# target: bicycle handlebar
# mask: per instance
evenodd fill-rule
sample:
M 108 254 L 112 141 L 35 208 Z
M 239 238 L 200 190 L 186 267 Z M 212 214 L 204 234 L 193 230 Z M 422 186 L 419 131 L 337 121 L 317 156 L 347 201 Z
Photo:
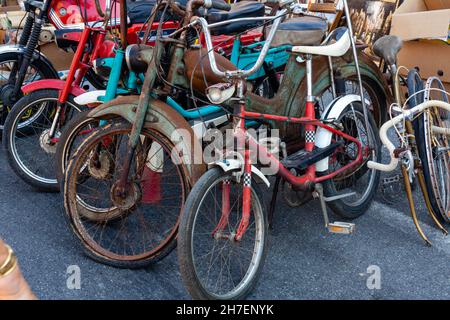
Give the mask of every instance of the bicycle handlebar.
M 389 172 L 395 170 L 398 164 L 399 160 L 394 153 L 396 148 L 395 147 L 388 137 L 387 133 L 389 129 L 397 124 L 407 118 L 411 118 L 431 107 L 436 107 L 444 109 L 450 112 L 450 104 L 442 101 L 437 100 L 433 100 L 422 103 L 411 109 L 406 111 L 383 124 L 379 132 L 380 138 L 383 144 L 388 149 L 389 153 L 391 159 L 389 164 L 383 164 L 372 161 L 369 161 L 367 164 L 368 168 L 386 172 Z
M 201 17 L 196 17 L 194 21 L 190 24 L 193 26 L 200 24 L 203 30 L 209 58 L 212 71 L 218 76 L 222 78 L 236 76 L 236 77 L 245 78 L 253 74 L 262 66 L 270 47 L 272 41 L 280 23 L 282 18 L 286 13 L 288 9 L 281 9 L 275 17 L 265 17 L 245 18 L 229 20 L 216 23 L 209 25 L 205 19 Z M 211 29 L 218 27 L 222 25 L 236 22 L 249 21 L 254 21 L 257 20 L 272 20 L 274 21 L 268 36 L 267 37 L 265 43 L 255 64 L 250 70 L 229 70 L 223 71 L 219 70 L 215 59 L 214 50 L 211 37 L 210 30 Z

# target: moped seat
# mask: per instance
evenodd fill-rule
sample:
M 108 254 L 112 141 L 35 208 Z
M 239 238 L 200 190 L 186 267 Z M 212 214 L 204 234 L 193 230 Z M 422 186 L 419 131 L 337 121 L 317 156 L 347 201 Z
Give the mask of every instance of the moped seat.
M 397 56 L 402 47 L 403 43 L 399 37 L 391 35 L 387 35 L 382 37 L 375 42 L 373 46 L 373 52 L 379 57 L 385 60 L 389 66 L 397 64 Z
M 157 2 L 157 0 L 139 0 L 133 1 L 127 0 L 127 12 L 130 24 L 140 24 L 145 23 L 150 15 L 153 8 Z M 188 0 L 176 0 L 180 5 L 185 6 Z M 180 17 L 165 16 L 171 20 L 180 20 Z
M 231 20 L 234 19 L 254 17 L 261 17 L 265 15 L 265 6 L 263 3 L 252 1 L 243 1 L 231 4 L 231 11 L 224 11 L 212 9 L 209 10 L 206 17 L 209 24 L 213 23 Z M 242 32 L 248 29 L 257 27 L 263 24 L 263 20 L 258 20 L 254 21 L 247 21 L 235 22 L 211 29 L 211 34 L 216 35 L 230 35 Z
M 335 43 L 329 45 L 311 46 L 295 46 L 292 48 L 292 52 L 306 54 L 328 56 L 335 57 L 339 57 L 345 55 L 351 47 L 350 34 L 348 30 L 346 30 Z
M 326 20 L 322 18 L 314 16 L 301 16 L 293 18 L 281 23 L 280 24 L 276 32 L 273 40 L 271 44 L 272 47 L 276 47 L 284 45 L 290 45 L 294 46 L 299 45 L 319 45 L 324 38 L 328 29 L 328 25 Z M 266 37 L 270 31 L 270 28 L 266 28 Z

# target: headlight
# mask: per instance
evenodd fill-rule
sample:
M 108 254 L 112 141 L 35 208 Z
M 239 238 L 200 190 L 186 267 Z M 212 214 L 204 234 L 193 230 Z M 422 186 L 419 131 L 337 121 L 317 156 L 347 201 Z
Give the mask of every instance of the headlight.
M 206 94 L 210 101 L 214 104 L 220 104 L 230 99 L 234 95 L 235 91 L 235 85 L 230 83 L 220 83 L 209 87 L 206 90 Z

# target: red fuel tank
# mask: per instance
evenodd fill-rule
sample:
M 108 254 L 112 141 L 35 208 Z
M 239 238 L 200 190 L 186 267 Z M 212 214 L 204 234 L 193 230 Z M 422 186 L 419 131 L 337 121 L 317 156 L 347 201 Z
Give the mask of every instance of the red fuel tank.
M 99 15 L 94 0 L 64 0 L 62 1 L 52 1 L 51 7 L 49 11 L 49 19 L 56 28 L 61 29 L 79 29 L 84 27 L 84 20 L 91 26 L 104 19 Z M 107 7 L 111 8 L 111 17 L 110 22 L 112 26 L 118 26 L 120 23 L 120 6 L 119 1 L 109 0 L 100 0 L 99 2 L 103 13 Z

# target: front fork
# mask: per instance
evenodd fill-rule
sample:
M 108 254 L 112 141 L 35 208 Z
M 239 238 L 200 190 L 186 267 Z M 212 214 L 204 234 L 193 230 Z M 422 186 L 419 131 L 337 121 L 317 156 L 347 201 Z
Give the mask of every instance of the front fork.
M 238 227 L 235 238 L 236 241 L 240 241 L 248 227 L 250 219 L 251 201 L 251 184 L 252 180 L 251 171 L 250 150 L 246 149 L 244 152 L 244 171 L 242 179 L 243 179 L 242 212 L 242 216 L 241 221 Z
M 32 60 L 34 52 L 38 44 L 39 38 L 43 25 L 43 16 L 41 13 L 37 18 L 33 28 L 32 29 L 31 34 L 20 65 L 18 69 L 17 79 L 15 79 L 14 88 L 12 96 L 14 103 L 16 98 L 19 95 L 21 88 L 26 76 L 27 70 Z
M 250 154 L 250 149 L 248 148 L 245 125 L 245 121 L 244 117 L 240 117 L 236 125 L 236 129 L 238 132 L 235 136 L 237 143 L 237 150 L 244 160 L 244 169 L 241 176 L 238 178 L 242 179 L 243 186 L 242 197 L 242 217 L 235 234 L 231 234 L 224 238 L 240 241 L 245 233 L 248 227 L 250 219 L 251 201 L 252 164 Z M 219 221 L 212 233 L 212 237 L 217 239 L 223 237 L 222 232 L 228 224 L 231 207 L 230 206 L 230 198 L 231 180 L 227 179 L 222 182 L 222 201 L 221 216 Z M 241 116 L 245 113 L 245 99 L 240 102 L 240 108 L 239 112 Z
M 59 125 L 65 122 L 65 115 L 64 106 L 66 102 L 70 92 L 72 82 L 76 85 L 80 84 L 84 75 L 82 71 L 83 65 L 88 64 L 89 56 L 84 54 L 85 50 L 85 46 L 91 34 L 91 29 L 85 28 L 83 31 L 76 51 L 66 80 L 66 84 L 63 89 L 60 93 L 58 99 L 55 115 L 50 129 L 49 135 L 49 139 L 48 143 L 57 143 L 55 136 Z M 104 38 L 98 37 L 98 41 L 95 46 L 97 49 L 100 45 L 99 41 Z M 81 65 L 81 68 L 78 67 Z M 78 74 L 75 73 L 78 71 Z

